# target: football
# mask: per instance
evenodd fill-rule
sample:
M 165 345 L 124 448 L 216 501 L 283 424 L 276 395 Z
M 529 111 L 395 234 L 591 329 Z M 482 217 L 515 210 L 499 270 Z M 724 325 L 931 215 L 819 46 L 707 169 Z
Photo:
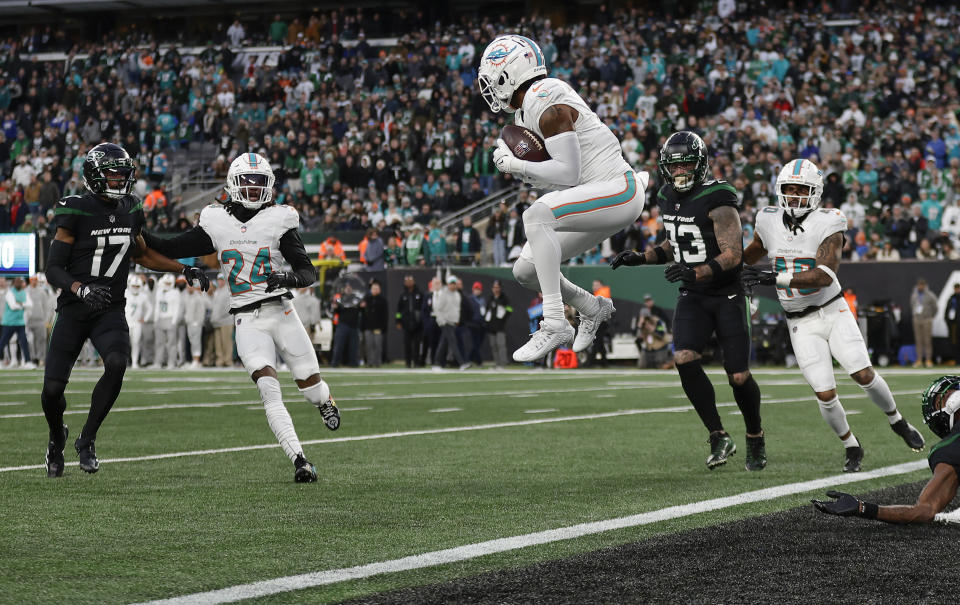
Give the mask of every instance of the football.
M 517 158 L 528 161 L 535 162 L 542 162 L 550 159 L 543 140 L 534 132 L 526 128 L 515 125 L 507 125 L 502 129 L 501 137 Z

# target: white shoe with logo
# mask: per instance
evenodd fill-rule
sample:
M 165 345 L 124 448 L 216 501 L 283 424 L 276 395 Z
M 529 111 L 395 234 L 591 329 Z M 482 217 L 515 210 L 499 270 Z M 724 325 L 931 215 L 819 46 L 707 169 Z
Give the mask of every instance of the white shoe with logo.
M 538 330 L 531 335 L 531 339 L 523 346 L 516 350 L 513 354 L 513 360 L 522 363 L 531 362 L 542 358 L 553 350 L 563 346 L 568 346 L 574 339 L 575 329 L 564 321 L 562 329 L 551 329 L 541 320 Z
M 601 296 L 597 296 L 599 307 L 597 314 L 588 315 L 580 314 L 580 322 L 573 345 L 573 351 L 579 353 L 589 348 L 592 344 L 600 325 L 611 317 L 616 310 L 611 299 Z

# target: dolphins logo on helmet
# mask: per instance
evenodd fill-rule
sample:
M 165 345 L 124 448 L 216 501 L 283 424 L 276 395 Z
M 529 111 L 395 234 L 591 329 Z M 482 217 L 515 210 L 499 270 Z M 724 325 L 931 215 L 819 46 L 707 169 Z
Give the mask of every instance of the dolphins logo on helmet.
M 510 105 L 513 95 L 520 86 L 531 79 L 548 74 L 541 48 L 532 40 L 520 35 L 509 34 L 499 36 L 492 41 L 483 52 L 479 69 L 477 81 L 480 93 L 492 111 L 496 114 L 502 110 L 511 114 L 517 110 Z

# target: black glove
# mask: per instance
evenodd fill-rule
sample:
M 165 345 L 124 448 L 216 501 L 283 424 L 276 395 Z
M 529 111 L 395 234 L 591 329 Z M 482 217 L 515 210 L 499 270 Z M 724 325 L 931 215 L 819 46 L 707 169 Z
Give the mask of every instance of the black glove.
M 636 266 L 646 264 L 646 258 L 645 253 L 639 252 L 632 250 L 624 250 L 616 255 L 609 263 L 612 269 L 614 270 L 621 266 Z
M 106 287 L 97 285 L 83 285 L 77 290 L 76 294 L 85 304 L 95 310 L 100 310 L 109 306 L 112 299 L 112 295 L 110 289 Z
M 200 289 L 205 292 L 209 289 L 210 281 L 205 272 L 197 267 L 185 265 L 181 272 L 182 275 L 187 279 L 187 283 L 192 286 L 195 279 L 199 284 Z
M 776 271 L 762 269 L 754 266 L 744 266 L 741 275 L 741 283 L 745 288 L 750 289 L 758 285 L 776 285 L 776 281 L 778 274 Z
M 856 516 L 862 513 L 863 502 L 857 498 L 849 494 L 832 490 L 826 492 L 827 496 L 834 499 L 830 501 L 823 501 L 815 499 L 811 500 L 816 509 L 825 513 L 840 516 Z
M 695 269 L 682 262 L 668 266 L 665 270 L 664 274 L 666 279 L 671 282 L 683 281 L 687 285 L 696 281 L 696 274 Z
M 265 292 L 269 293 L 280 288 L 286 288 L 297 285 L 293 282 L 295 282 L 294 276 L 287 272 L 273 272 L 267 275 L 266 287 Z

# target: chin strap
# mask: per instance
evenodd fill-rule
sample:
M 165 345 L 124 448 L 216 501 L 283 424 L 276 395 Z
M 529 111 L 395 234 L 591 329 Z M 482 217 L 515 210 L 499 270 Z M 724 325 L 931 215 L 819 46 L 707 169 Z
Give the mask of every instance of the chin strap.
M 795 236 L 800 232 L 805 232 L 805 231 L 801 224 L 808 214 L 806 214 L 798 218 L 789 212 L 784 212 L 783 216 L 786 227 L 790 229 Z

